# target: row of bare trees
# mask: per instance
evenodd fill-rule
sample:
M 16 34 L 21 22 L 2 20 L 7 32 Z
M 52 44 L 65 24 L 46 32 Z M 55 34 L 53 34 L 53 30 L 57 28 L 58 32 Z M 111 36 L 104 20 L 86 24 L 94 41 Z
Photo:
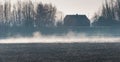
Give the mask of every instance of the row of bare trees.
M 17 0 L 16 4 L 11 4 L 11 2 L 12 0 L 11 1 L 9 0 L 7 1 L 6 1 L 2 4 L 1 2 L 0 7 L 0 24 L 3 25 L 8 25 L 12 27 L 13 26 L 26 26 L 30 27 L 34 26 L 32 27 L 48 26 L 53 26 L 54 24 L 56 12 L 57 11 L 56 8 L 57 7 L 55 7 L 50 4 L 44 4 L 40 3 L 36 5 L 35 4 L 37 3 L 34 3 L 30 0 L 29 0 L 26 2 L 22 2 L 21 0 Z
M 13 0 L 5 0 L 5 2 L 4 3 L 0 3 L 0 38 L 3 37 L 13 36 L 19 34 L 17 35 L 27 36 L 31 36 L 34 32 L 39 31 L 44 27 L 46 28 L 55 26 L 56 15 L 57 11 L 56 7 L 51 4 L 44 4 L 40 2 L 36 3 L 32 2 L 32 0 L 28 0 L 25 2 L 24 2 L 20 0 L 16 0 L 16 3 L 13 4 L 11 1 Z
M 102 11 L 101 9 L 100 13 L 96 13 L 93 19 L 94 19 L 93 25 L 98 26 L 116 26 L 120 25 L 120 0 L 112 0 L 108 2 L 109 1 L 105 0 L 105 2 L 102 7 Z

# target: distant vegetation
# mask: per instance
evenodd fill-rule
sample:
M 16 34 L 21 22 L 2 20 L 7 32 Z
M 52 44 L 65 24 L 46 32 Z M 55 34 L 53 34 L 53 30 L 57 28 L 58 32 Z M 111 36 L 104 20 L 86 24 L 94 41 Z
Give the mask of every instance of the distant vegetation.
M 106 0 L 102 7 L 102 10 L 100 10 L 100 13 L 96 13 L 94 17 L 93 27 L 94 26 L 120 26 L 120 0 L 115 0 L 117 1 L 113 0 L 109 1 L 111 2 L 107 2 L 107 0 Z
M 41 2 L 36 5 L 30 0 L 29 0 L 26 2 L 22 2 L 18 0 L 16 3 L 17 4 L 11 4 L 10 0 L 8 1 L 3 2 L 5 3 L 0 4 L 0 26 L 1 28 L 8 27 L 12 28 L 13 27 L 17 27 L 26 28 L 24 29 L 28 28 L 32 29 L 33 28 L 38 29 L 36 28 L 45 27 L 55 27 L 55 24 L 57 11 L 56 7 L 51 4 L 45 4 L 41 3 Z M 112 0 L 109 2 L 105 1 L 105 3 L 104 3 L 100 12 L 101 13 L 96 13 L 94 17 L 93 18 L 94 22 L 91 24 L 94 26 L 116 26 L 120 25 L 120 1 L 118 0 L 114 1 L 116 0 Z M 83 23 L 78 20 L 79 23 L 74 24 L 74 25 L 85 24 L 85 22 Z M 58 25 L 65 25 L 61 23 L 63 22 L 59 22 Z M 73 16 L 77 19 L 78 18 L 74 15 L 71 16 Z M 72 18 L 69 18 L 68 21 L 69 22 Z M 65 24 L 69 24 L 71 23 L 67 23 Z M 75 20 L 75 19 L 73 20 L 74 22 Z M 87 23 L 86 23 L 86 24 L 90 25 Z M 80 16 L 82 16 L 81 14 Z
M 24 26 L 36 27 L 43 26 L 47 26 L 51 25 L 50 26 L 54 25 L 53 23 L 55 20 L 56 10 L 57 12 L 56 8 L 57 7 L 55 7 L 50 4 L 44 4 L 40 3 L 35 6 L 35 2 L 34 4 L 31 0 L 28 0 L 28 2 L 22 2 L 18 0 L 17 1 L 17 3 L 15 4 L 11 4 L 10 0 L 9 1 L 5 1 L 5 3 L 0 5 L 0 25 L 3 25 L 1 26 L 6 25 L 6 26 L 9 25 L 11 27 L 15 27 L 15 26 L 19 27 Z
M 58 11 L 56 7 L 51 4 L 44 4 L 40 2 L 36 4 L 37 3 L 34 3 L 30 0 L 29 0 L 26 2 L 22 2 L 19 0 L 17 0 L 16 4 L 11 4 L 10 0 L 9 0 L 2 3 L 0 5 L 0 38 L 3 37 L 15 36 L 19 35 L 26 36 L 32 36 L 34 32 L 40 32 L 46 34 L 51 33 L 49 34 L 58 33 L 66 33 L 70 31 L 81 32 L 81 31 L 87 33 L 87 32 L 89 33 L 90 32 L 94 34 L 95 33 L 94 31 L 98 32 L 102 31 L 103 32 L 101 29 L 105 29 L 103 28 L 94 28 L 93 30 L 93 26 L 117 26 L 117 28 L 120 24 L 120 2 L 119 0 L 115 1 L 111 0 L 111 2 L 108 2 L 106 1 L 102 8 L 101 13 L 96 13 L 94 17 L 94 21 L 90 26 L 90 20 L 85 16 L 87 15 L 66 15 L 66 17 L 64 18 L 62 18 L 62 15 L 58 17 L 60 18 L 58 22 L 57 20 L 58 23 L 56 23 L 57 15 Z M 113 31 L 110 29 L 112 28 L 104 28 L 107 30 L 103 31 L 106 32 L 110 31 L 117 33 L 118 33 L 119 30 Z M 91 26 L 92 24 L 92 28 Z M 83 27 L 84 25 L 84 29 Z
M 12 4 L 10 1 L 12 0 L 7 0 L 9 1 L 5 1 L 5 2 L 0 4 L 0 36 L 4 37 L 9 36 L 20 34 L 23 35 L 21 34 L 26 35 L 32 35 L 33 32 L 41 30 L 40 29 L 40 27 L 51 27 L 55 26 L 55 20 L 57 11 L 56 7 L 51 4 L 44 4 L 40 2 L 38 3 L 34 3 L 30 0 L 26 1 L 28 2 L 23 2 L 19 0 L 17 0 L 16 4 Z

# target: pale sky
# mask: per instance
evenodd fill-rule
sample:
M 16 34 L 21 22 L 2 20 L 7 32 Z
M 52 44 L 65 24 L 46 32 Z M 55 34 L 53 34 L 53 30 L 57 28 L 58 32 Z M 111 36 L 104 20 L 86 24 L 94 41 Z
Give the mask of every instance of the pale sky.
M 89 18 L 93 18 L 91 17 L 95 14 L 94 13 L 98 11 L 102 5 L 102 3 L 106 0 L 33 0 L 31 1 L 36 2 L 40 1 L 44 3 L 51 3 L 55 6 L 56 6 L 59 11 L 63 12 L 64 15 L 71 14 L 86 14 Z M 16 0 L 10 0 L 14 3 Z M 26 0 L 21 0 L 24 1 L 28 1 Z M 0 1 L 4 1 L 6 0 L 2 0 Z
M 98 11 L 102 5 L 105 0 L 40 0 L 45 3 L 48 2 L 46 3 L 51 3 L 56 6 L 58 10 L 63 12 L 65 15 L 68 14 L 86 14 L 90 19 L 94 14 L 94 13 Z M 108 1 L 109 1 L 110 0 L 108 0 Z

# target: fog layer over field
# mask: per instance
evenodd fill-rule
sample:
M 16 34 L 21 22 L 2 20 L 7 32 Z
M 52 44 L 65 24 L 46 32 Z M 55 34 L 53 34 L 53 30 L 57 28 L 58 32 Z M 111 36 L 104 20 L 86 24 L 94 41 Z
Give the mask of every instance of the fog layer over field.
M 54 35 L 56 34 L 52 35 L 43 35 L 38 32 L 37 32 L 33 34 L 33 37 L 23 37 L 18 35 L 17 37 L 15 36 L 16 37 L 11 37 L 4 39 L 0 39 L 0 43 L 72 43 L 76 42 L 81 43 L 82 42 L 95 43 L 93 42 L 97 43 L 112 42 L 119 42 L 120 41 L 120 37 L 106 36 L 105 36 L 101 34 L 100 34 L 93 36 L 89 36 L 85 34 L 77 33 L 70 32 L 66 34 L 60 35 Z

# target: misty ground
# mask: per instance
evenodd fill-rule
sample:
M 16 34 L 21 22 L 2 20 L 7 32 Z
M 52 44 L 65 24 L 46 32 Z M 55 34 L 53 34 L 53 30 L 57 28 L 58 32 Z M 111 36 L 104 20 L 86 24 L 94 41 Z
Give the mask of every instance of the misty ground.
M 40 44 L 36 43 L 37 44 L 33 43 L 35 44 L 0 44 L 0 62 L 119 62 L 120 60 L 120 43 L 38 43 Z
M 27 28 L 23 29 L 17 28 L 18 29 L 14 28 L 6 29 L 8 28 L 2 28 L 0 31 L 0 39 L 2 39 L 14 37 L 33 37 L 35 32 L 39 33 L 38 32 L 42 35 L 47 36 L 45 35 L 51 36 L 52 35 L 63 36 L 69 34 L 71 32 L 75 33 L 76 34 L 81 34 L 79 35 L 85 34 L 87 36 L 104 36 L 109 37 L 110 36 L 115 37 L 119 37 L 120 35 L 120 28 L 118 27 L 46 27 L 48 28 L 41 27 L 43 28 L 35 29 L 31 29 Z

